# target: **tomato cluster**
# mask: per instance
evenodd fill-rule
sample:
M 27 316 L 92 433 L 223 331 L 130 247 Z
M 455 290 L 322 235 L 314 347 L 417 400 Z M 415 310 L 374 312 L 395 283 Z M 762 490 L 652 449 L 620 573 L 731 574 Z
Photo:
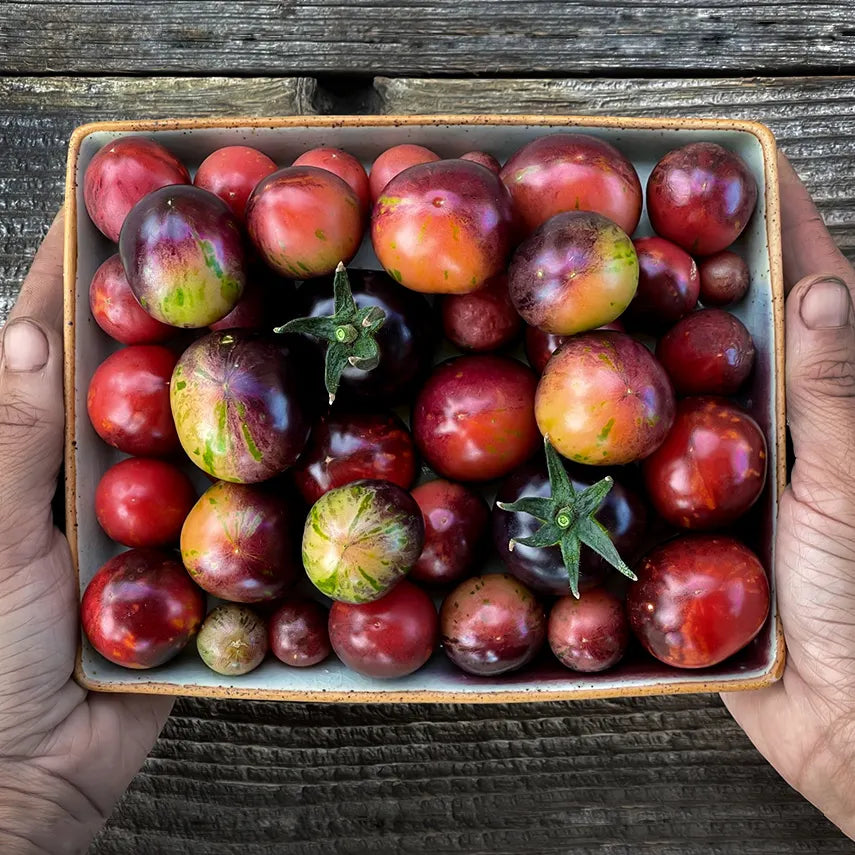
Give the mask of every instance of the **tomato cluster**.
M 402 677 L 422 667 L 439 648 L 467 674 L 491 676 L 522 668 L 549 647 L 560 664 L 583 673 L 615 667 L 635 637 L 656 659 L 679 668 L 714 666 L 749 643 L 765 622 L 770 604 L 766 572 L 757 557 L 728 530 L 757 502 L 767 482 L 766 442 L 758 423 L 732 400 L 753 372 L 755 345 L 746 326 L 724 308 L 749 290 L 748 267 L 729 247 L 753 215 L 758 187 L 740 157 L 715 143 L 693 143 L 665 154 L 649 177 L 645 199 L 656 235 L 636 236 L 645 195 L 633 164 L 611 144 L 592 136 L 557 132 L 533 140 L 502 165 L 487 151 L 446 158 L 420 145 L 401 145 L 381 153 L 368 174 L 358 159 L 336 148 L 313 149 L 283 168 L 255 148 L 232 146 L 214 151 L 192 175 L 170 152 L 151 140 L 128 136 L 103 147 L 86 170 L 83 195 L 91 220 L 120 250 L 97 270 L 89 292 L 93 317 L 106 334 L 126 346 L 105 359 L 92 376 L 87 401 L 92 427 L 103 440 L 129 456 L 104 473 L 95 497 L 97 519 L 109 537 L 130 548 L 97 570 L 82 599 L 82 623 L 91 643 L 107 659 L 130 668 L 152 668 L 177 655 L 194 637 L 201 661 L 220 674 L 237 677 L 258 667 L 270 651 L 285 666 L 312 667 L 334 652 L 346 666 L 372 678 Z M 384 272 L 346 268 L 367 236 Z M 199 497 L 187 475 L 192 464 L 213 482 Z M 483 573 L 492 557 L 506 572 Z

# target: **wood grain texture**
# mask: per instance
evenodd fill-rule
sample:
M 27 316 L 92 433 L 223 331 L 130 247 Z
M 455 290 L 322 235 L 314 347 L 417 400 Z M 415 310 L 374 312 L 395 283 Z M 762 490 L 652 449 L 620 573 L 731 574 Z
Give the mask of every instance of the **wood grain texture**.
M 686 0 L 617 2 L 613 0 L 465 0 L 452 3 L 430 0 L 259 0 L 200 2 L 196 0 L 90 0 L 74 3 L 41 0 L 6 2 L 0 32 L 0 71 L 20 73 L 181 73 L 306 74 L 355 72 L 397 75 L 507 74 L 584 75 L 664 70 L 757 73 L 767 69 L 830 72 L 855 65 L 855 37 L 849 0 L 761 0 L 749 4 L 743 0 Z

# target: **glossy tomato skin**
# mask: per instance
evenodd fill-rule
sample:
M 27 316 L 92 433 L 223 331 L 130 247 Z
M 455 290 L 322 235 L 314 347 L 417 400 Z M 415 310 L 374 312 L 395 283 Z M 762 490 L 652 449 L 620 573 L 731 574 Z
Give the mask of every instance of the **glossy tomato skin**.
M 495 549 L 509 573 L 537 592 L 566 597 L 570 592 L 568 574 L 558 546 L 538 548 L 517 543 L 510 549 L 510 540 L 531 537 L 543 524 L 530 514 L 506 511 L 494 505 L 491 518 L 492 536 Z M 611 474 L 615 480 L 595 518 L 604 525 L 621 557 L 630 565 L 638 553 L 647 529 L 647 511 L 645 503 L 639 494 L 628 482 L 627 476 L 618 470 Z M 499 486 L 495 501 L 512 503 L 524 497 L 551 497 L 552 493 L 545 462 L 539 458 L 514 471 Z M 583 544 L 580 554 L 579 590 L 585 592 L 602 583 L 611 572 L 611 566 Z M 600 469 L 569 463 L 564 465 L 575 490 L 582 490 L 602 479 L 606 473 Z
M 682 668 L 702 668 L 718 664 L 747 645 L 761 629 L 769 612 L 770 596 L 768 580 L 761 562 L 753 552 L 733 538 L 715 535 L 685 535 L 660 546 L 645 557 L 637 569 L 638 581 L 629 587 L 627 601 L 630 624 L 635 635 L 652 655 L 666 664 Z
M 222 199 L 230 208 L 239 221 L 243 222 L 248 199 L 255 186 L 265 177 L 275 171 L 277 167 L 273 160 L 258 150 L 249 146 L 237 145 L 218 149 L 208 156 L 200 165 L 194 178 L 195 185 L 212 193 Z
M 265 621 L 250 608 L 242 605 L 227 603 L 215 607 L 206 617 L 199 631 L 196 641 L 197 650 L 202 661 L 216 673 L 228 676 L 239 676 L 250 672 L 259 666 L 265 658 L 268 648 L 268 631 Z
M 460 484 L 437 478 L 412 489 L 412 495 L 420 507 L 425 522 L 425 540 L 422 552 L 408 576 L 415 581 L 439 585 L 455 583 L 472 570 L 481 555 L 483 543 L 489 519 L 489 512 L 485 501 L 479 494 Z
M 231 312 L 220 320 L 209 325 L 209 330 L 218 331 L 236 329 L 260 330 L 264 328 L 273 326 L 270 320 L 270 310 L 265 289 L 256 279 L 248 279 L 242 295 Z
M 509 292 L 514 305 L 526 322 L 549 333 L 568 335 L 590 330 L 615 320 L 626 308 L 637 292 L 639 272 L 637 254 L 629 237 L 611 221 L 596 213 L 575 211 L 556 215 L 541 226 L 515 250 L 508 272 Z
M 655 166 L 648 180 L 646 197 L 649 217 L 654 230 L 658 235 L 675 243 L 694 255 L 709 255 L 725 249 L 741 234 L 753 213 L 757 199 L 757 183 L 744 161 L 736 154 L 715 143 L 692 143 L 667 153 Z
M 327 275 L 334 271 L 339 262 L 348 263 L 358 250 L 364 231 L 363 217 L 358 196 L 345 180 L 325 169 L 305 165 L 282 168 L 264 178 L 255 188 L 246 206 L 246 223 L 248 232 L 255 246 L 266 263 L 281 275 L 301 279 Z
M 284 602 L 271 616 L 268 623 L 269 629 L 269 646 L 274 655 L 284 664 L 294 667 L 309 667 L 325 660 L 332 651 L 329 638 L 327 609 L 317 601 L 301 597 L 293 597 Z
M 411 488 L 417 473 L 416 455 L 411 435 L 401 420 L 392 412 L 336 412 L 321 417 L 314 425 L 308 445 L 291 472 L 294 482 L 305 501 L 311 505 L 327 491 L 361 479 L 376 479 L 389 481 L 405 489 Z
M 96 370 L 89 385 L 87 404 L 90 420 L 96 432 L 107 443 L 130 455 L 141 456 L 165 456 L 179 449 L 178 439 L 169 406 L 170 380 L 177 357 L 167 348 L 157 345 L 133 345 L 111 354 Z
M 113 465 L 102 477 L 95 491 L 95 511 L 98 522 L 110 538 L 128 547 L 151 547 L 166 546 L 177 542 L 184 520 L 196 501 L 196 491 L 187 476 L 174 465 L 161 460 L 146 458 L 130 458 Z
M 593 673 L 606 670 L 614 666 L 623 658 L 630 640 L 629 622 L 623 602 L 605 589 L 599 588 L 584 593 L 579 600 L 571 596 L 562 597 L 554 604 L 550 612 L 548 624 L 548 642 L 554 654 L 562 664 L 574 671 Z
M 410 289 L 426 293 L 457 294 L 478 290 L 492 277 L 503 271 L 511 248 L 515 222 L 510 195 L 498 177 L 480 164 L 457 159 L 418 164 L 399 174 L 389 182 L 373 208 L 371 228 L 373 247 L 382 266 L 394 279 Z
M 489 169 L 496 174 L 499 175 L 501 171 L 501 166 L 498 160 L 492 155 L 486 152 L 480 151 L 471 151 L 461 155 L 459 159 L 468 160 L 477 163 Z
M 538 375 L 542 374 L 549 359 L 552 355 L 569 337 L 545 332 L 536 327 L 526 325 L 524 340 L 526 355 L 530 365 Z M 624 324 L 619 320 L 615 320 L 596 329 L 620 332 L 625 332 Z
M 503 574 L 490 574 L 465 580 L 445 598 L 440 611 L 440 629 L 442 646 L 449 659 L 462 670 L 473 675 L 492 676 L 519 669 L 530 661 L 542 647 L 546 634 L 547 621 L 542 606 L 529 589 L 511 576 Z
M 767 473 L 767 454 L 766 441 L 762 431 L 753 418 L 736 405 L 720 398 L 698 397 L 684 399 L 678 402 L 673 426 L 661 446 L 644 462 L 643 471 L 648 494 L 658 513 L 671 525 L 692 529 L 712 529 L 729 525 L 748 510 L 759 498 L 765 485 Z
M 751 335 L 739 319 L 723 309 L 710 308 L 691 313 L 681 320 L 659 340 L 656 349 L 656 356 L 668 374 L 678 395 L 718 394 L 729 395 L 737 392 L 751 373 L 755 357 L 755 349 Z
M 157 142 L 141 137 L 132 136 L 117 139 L 105 145 L 91 160 L 84 176 L 84 203 L 91 219 L 102 233 L 112 241 L 117 242 L 125 219 L 130 210 L 147 194 L 163 186 L 190 183 L 190 176 L 185 166 L 170 152 Z
M 438 619 L 436 610 L 429 596 L 417 586 L 403 580 L 377 601 L 361 604 L 334 602 L 329 614 L 329 631 L 331 644 L 337 655 L 348 668 L 370 677 L 388 679 L 403 677 L 419 669 L 428 661 L 436 647 L 438 631 Z
M 497 350 L 508 345 L 517 338 L 522 328 L 523 323 L 510 298 L 506 274 L 501 273 L 488 281 L 482 289 L 466 294 L 446 295 L 440 298 L 442 323 L 446 338 L 463 350 L 480 352 Z
M 644 346 L 623 333 L 598 331 L 572 337 L 551 357 L 538 384 L 535 409 L 539 429 L 562 455 L 577 462 L 592 465 L 620 465 L 644 458 L 653 452 L 664 440 L 674 419 L 674 396 L 671 384 L 664 370 Z
M 114 339 L 124 344 L 153 344 L 165 341 L 176 333 L 174 327 L 164 324 L 150 316 L 140 305 L 130 287 L 118 252 L 106 260 L 97 270 L 90 285 L 90 306 L 94 319 L 101 329 Z
M 414 404 L 412 426 L 415 443 L 427 463 L 443 477 L 461 481 L 485 481 L 503 476 L 533 456 L 542 443 L 534 417 L 534 396 L 537 380 L 529 368 L 511 358 L 494 355 L 472 355 L 449 360 L 439 365 L 422 388 Z
M 569 211 L 592 211 L 609 218 L 630 236 L 638 224 L 642 207 L 642 189 L 637 173 L 629 160 L 608 142 L 587 135 L 558 133 L 543 136 L 525 145 L 506 162 L 500 176 L 508 188 L 529 234 L 557 214 Z
M 666 329 L 693 310 L 698 302 L 700 283 L 697 265 L 692 257 L 677 245 L 658 237 L 647 237 L 633 241 L 639 264 L 639 276 L 638 289 L 626 312 L 626 318 L 634 327 L 653 332 Z
M 405 169 L 418 164 L 437 161 L 441 158 L 434 152 L 426 147 L 410 144 L 403 144 L 389 148 L 379 155 L 372 164 L 369 176 L 369 184 L 370 194 L 372 205 L 380 197 L 389 181 Z
M 81 602 L 81 620 L 84 631 L 94 648 L 109 661 L 130 668 L 145 669 L 164 664 L 178 654 L 197 632 L 205 614 L 205 605 L 202 593 L 193 583 L 180 563 L 168 553 L 152 549 L 131 549 L 111 559 L 99 569 L 86 588 Z
M 750 283 L 750 275 L 748 267 L 744 259 L 732 252 L 724 250 L 701 260 L 699 265 L 700 285 L 700 297 L 705 306 L 724 306 L 741 300 L 748 291 Z
M 328 147 L 322 147 L 305 152 L 294 161 L 293 166 L 312 166 L 325 169 L 341 178 L 353 189 L 357 196 L 364 216 L 368 215 L 371 205 L 371 197 L 368 177 L 364 168 L 358 159 L 341 149 Z

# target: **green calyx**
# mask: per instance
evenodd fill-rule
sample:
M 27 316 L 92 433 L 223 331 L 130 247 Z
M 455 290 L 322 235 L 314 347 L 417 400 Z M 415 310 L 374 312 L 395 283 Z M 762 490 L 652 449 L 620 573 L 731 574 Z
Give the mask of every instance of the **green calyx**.
M 379 364 L 380 354 L 375 335 L 386 320 L 385 312 L 379 306 L 368 306 L 359 310 L 354 300 L 345 266 L 341 261 L 336 268 L 333 282 L 334 296 L 334 312 L 333 316 L 297 318 L 275 329 L 276 333 L 303 333 L 328 342 L 325 360 L 325 382 L 330 404 L 334 402 L 343 372 L 349 365 L 368 372 Z
M 516 543 L 535 548 L 559 546 L 567 572 L 571 591 L 574 597 L 579 598 L 580 553 L 582 544 L 590 548 L 625 576 L 635 581 L 637 577 L 621 558 L 606 529 L 594 516 L 613 485 L 613 479 L 609 476 L 581 491 L 575 490 L 562 461 L 546 436 L 544 445 L 552 496 L 548 497 L 524 497 L 512 503 L 498 502 L 498 507 L 503 510 L 530 514 L 544 524 L 531 536 L 510 541 L 509 549 L 513 549 Z

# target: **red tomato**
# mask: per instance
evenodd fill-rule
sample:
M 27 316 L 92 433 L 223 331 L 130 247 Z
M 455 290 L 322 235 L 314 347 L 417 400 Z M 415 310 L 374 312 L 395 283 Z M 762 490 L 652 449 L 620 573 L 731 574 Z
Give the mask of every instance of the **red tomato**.
M 486 152 L 480 151 L 472 151 L 461 155 L 460 159 L 473 161 L 482 165 L 489 169 L 497 175 L 501 172 L 501 166 L 497 159 L 492 155 Z
M 545 332 L 535 326 L 527 326 L 525 333 L 525 352 L 530 365 L 538 375 L 542 374 L 550 357 L 569 337 Z M 621 332 L 626 331 L 623 324 L 620 320 L 616 320 L 597 328 L 599 330 Z
M 767 576 L 757 556 L 742 544 L 730 537 L 707 535 L 689 535 L 680 537 L 661 546 L 645 557 L 637 569 L 639 581 L 629 586 L 627 602 L 630 624 L 635 634 L 650 653 L 666 664 L 683 668 L 702 668 L 717 664 L 746 646 L 762 628 L 769 610 L 770 594 Z
M 248 198 L 258 183 L 277 168 L 273 160 L 258 150 L 247 146 L 238 145 L 225 147 L 214 151 L 201 163 L 194 179 L 195 185 L 216 195 L 228 205 L 239 220 L 243 221 Z
M 417 164 L 441 160 L 438 154 L 422 146 L 409 144 L 402 144 L 386 150 L 377 157 L 372 165 L 369 177 L 370 196 L 372 203 L 376 201 L 382 193 L 389 181 L 405 169 Z
M 732 523 L 755 503 L 761 494 L 766 480 L 767 458 L 765 437 L 754 419 L 735 405 L 723 399 L 697 396 L 678 402 L 673 426 L 662 444 L 644 463 L 644 477 L 651 501 L 661 516 L 673 525 L 693 529 L 719 528 Z
M 134 345 L 122 349 L 111 355 L 96 369 L 89 386 L 87 404 L 90 420 L 95 430 L 104 441 L 128 454 L 142 456 L 160 456 L 172 453 L 180 448 L 170 408 L 169 383 L 178 358 L 167 348 L 156 345 Z
M 328 613 L 326 608 L 317 601 L 296 597 L 290 597 L 273 614 L 269 620 L 269 647 L 276 657 L 285 664 L 294 667 L 308 667 L 316 664 L 327 658 L 331 652 L 328 628 Z
M 174 465 L 160 460 L 141 458 L 131 458 L 117 463 L 106 472 L 97 486 L 95 496 L 95 512 L 99 523 L 110 538 L 129 547 L 165 546 L 177 541 L 185 518 L 196 501 L 196 491 L 187 476 Z
M 497 350 L 510 343 L 518 336 L 523 324 L 510 298 L 506 273 L 501 273 L 488 281 L 484 287 L 472 293 L 447 295 L 441 298 L 441 315 L 445 336 L 462 350 L 483 351 Z
M 747 263 L 739 256 L 732 252 L 725 250 L 703 259 L 698 266 L 700 277 L 700 300 L 707 306 L 723 306 L 741 300 L 747 292 L 750 284 L 750 273 Z
M 354 191 L 359 199 L 363 213 L 367 215 L 371 206 L 371 196 L 368 175 L 359 160 L 352 155 L 338 148 L 318 148 L 305 152 L 294 161 L 293 166 L 303 165 L 319 167 L 333 173 L 344 180 Z

